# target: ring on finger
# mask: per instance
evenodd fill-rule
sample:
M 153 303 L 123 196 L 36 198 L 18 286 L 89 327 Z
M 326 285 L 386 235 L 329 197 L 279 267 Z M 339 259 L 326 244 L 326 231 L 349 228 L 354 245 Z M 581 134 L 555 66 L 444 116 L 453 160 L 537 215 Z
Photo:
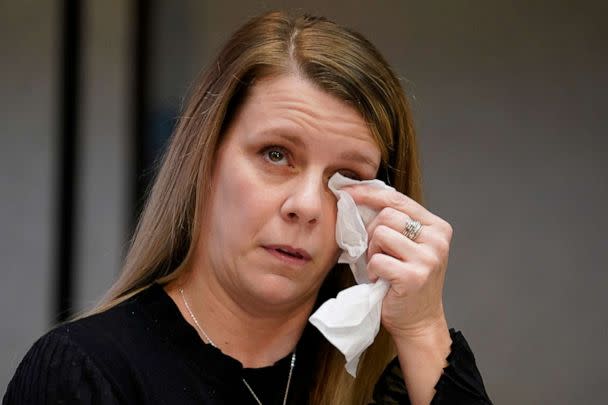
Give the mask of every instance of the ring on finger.
M 421 223 L 408 217 L 405 224 L 402 234 L 408 238 L 414 242 L 419 235 L 423 227 Z

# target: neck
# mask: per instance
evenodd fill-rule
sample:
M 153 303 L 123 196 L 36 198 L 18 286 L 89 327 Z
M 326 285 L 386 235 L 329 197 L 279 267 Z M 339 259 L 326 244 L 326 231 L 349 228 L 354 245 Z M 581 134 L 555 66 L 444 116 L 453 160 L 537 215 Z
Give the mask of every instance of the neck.
M 185 320 L 195 328 L 203 340 L 207 340 L 197 328 L 193 319 L 183 302 L 179 289 L 183 289 L 185 299 L 204 332 L 223 353 L 238 360 L 247 368 L 257 368 L 271 365 L 294 351 L 314 304 L 314 298 L 304 305 L 295 305 L 278 310 L 274 307 L 255 306 L 245 300 L 232 299 L 226 292 L 211 280 L 191 272 L 188 276 L 167 286 L 166 291 L 177 305 Z

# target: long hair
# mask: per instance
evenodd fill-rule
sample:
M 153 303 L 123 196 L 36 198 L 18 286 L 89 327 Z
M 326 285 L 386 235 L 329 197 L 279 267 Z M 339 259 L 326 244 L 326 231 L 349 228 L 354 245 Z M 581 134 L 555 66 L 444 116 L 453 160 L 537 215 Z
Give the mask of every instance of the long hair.
M 207 70 L 203 72 L 186 103 L 142 212 L 121 275 L 93 312 L 101 312 L 118 304 L 155 282 L 165 284 L 179 277 L 187 268 L 200 234 L 208 199 L 212 192 L 211 182 L 218 149 L 222 142 L 225 130 L 255 81 L 264 77 L 288 74 L 300 75 L 330 94 L 355 107 L 364 118 L 381 151 L 382 163 L 377 176 L 415 200 L 421 201 L 421 183 L 414 129 L 409 106 L 398 79 L 375 47 L 361 35 L 324 18 L 307 16 L 291 17 L 283 12 L 272 12 L 254 18 L 236 31 Z M 314 350 L 317 373 L 310 391 L 310 404 L 356 404 L 369 402 L 375 384 L 385 366 L 396 353 L 389 335 L 382 327 L 379 335 L 360 361 L 358 377 L 354 380 L 344 371 L 344 357 L 324 339 L 317 339 Z M 337 264 L 324 282 L 318 297 L 318 303 L 336 295 L 338 291 L 353 284 L 352 276 L 346 266 Z

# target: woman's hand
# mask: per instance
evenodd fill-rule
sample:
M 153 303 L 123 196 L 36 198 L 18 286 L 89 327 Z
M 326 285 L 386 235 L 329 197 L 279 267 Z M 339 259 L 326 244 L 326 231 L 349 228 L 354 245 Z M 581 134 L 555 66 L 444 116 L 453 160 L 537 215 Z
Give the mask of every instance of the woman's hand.
M 379 190 L 360 185 L 345 188 L 358 204 L 364 204 L 380 212 L 367 226 L 369 239 L 367 276 L 373 281 L 380 277 L 390 282 L 391 287 L 383 302 L 382 313 L 382 323 L 394 339 L 405 338 L 418 338 L 441 327 L 445 327 L 445 316 L 442 303 L 442 294 L 448 261 L 448 256 L 452 233 L 452 228 L 446 221 L 431 213 L 412 199 L 395 190 Z M 409 239 L 403 233 L 409 218 L 421 222 L 422 228 L 415 241 Z
M 379 190 L 363 185 L 356 185 L 345 188 L 357 203 L 366 205 L 380 212 L 367 226 L 369 238 L 367 273 L 371 281 L 382 278 L 390 282 L 390 288 L 382 304 L 382 324 L 391 335 L 396 346 L 409 397 L 412 404 L 430 404 L 435 392 L 434 387 L 447 363 L 446 358 L 450 351 L 451 340 L 443 307 L 442 296 L 450 244 L 453 232 L 451 226 L 444 220 L 431 213 L 412 199 L 397 191 L 388 189 Z M 422 228 L 413 241 L 404 235 L 406 225 L 410 219 L 420 221 Z

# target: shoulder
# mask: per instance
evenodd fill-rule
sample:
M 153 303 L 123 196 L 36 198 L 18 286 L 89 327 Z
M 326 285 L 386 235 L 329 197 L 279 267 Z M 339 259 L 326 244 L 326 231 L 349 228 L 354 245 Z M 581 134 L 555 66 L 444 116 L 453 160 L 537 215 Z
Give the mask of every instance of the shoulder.
M 89 403 L 111 404 L 118 402 L 115 390 L 112 383 L 108 380 L 107 376 L 78 343 L 74 342 L 63 327 L 49 332 L 37 341 L 28 352 L 20 364 L 7 389 L 4 399 L 2 404 Z
M 89 403 L 112 404 L 124 402 L 125 398 L 133 398 L 137 393 L 129 391 L 133 385 L 128 383 L 132 376 L 132 361 L 127 354 L 130 346 L 138 339 L 137 333 L 132 332 L 141 328 L 136 305 L 130 300 L 105 312 L 60 325 L 56 327 L 36 341 L 21 362 L 8 387 L 2 404 L 41 403 Z

